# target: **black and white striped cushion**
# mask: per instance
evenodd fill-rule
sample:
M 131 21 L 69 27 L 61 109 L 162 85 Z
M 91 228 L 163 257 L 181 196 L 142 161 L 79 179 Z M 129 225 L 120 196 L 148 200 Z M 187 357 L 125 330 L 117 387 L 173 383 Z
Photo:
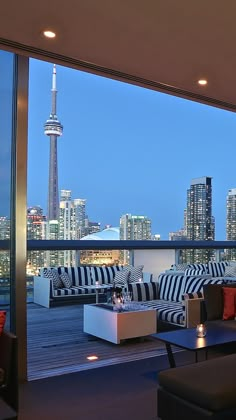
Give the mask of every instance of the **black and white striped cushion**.
M 124 267 L 120 265 L 115 265 L 113 266 L 104 267 L 102 266 L 98 266 L 90 267 L 91 274 L 92 284 L 96 284 L 96 280 L 97 281 L 101 284 L 112 284 L 115 276 L 117 272 L 121 271 Z
M 202 292 L 203 290 L 203 285 L 210 284 L 223 284 L 224 282 L 224 280 L 219 278 L 210 278 L 206 276 L 201 278 L 192 276 L 193 277 L 189 276 L 186 281 L 185 290 L 183 294 L 186 293 L 195 293 Z
M 58 267 L 58 274 L 67 273 L 72 281 L 72 286 L 80 287 L 81 286 L 91 286 L 92 284 L 91 276 L 90 267 L 85 266 L 81 266 L 77 267 Z
M 145 302 L 145 306 L 148 306 L 149 308 L 156 309 L 157 311 L 157 319 L 166 322 L 183 327 L 184 327 L 185 318 L 182 306 L 183 305 L 179 302 L 173 302 L 162 300 L 154 300 L 149 302 Z M 158 325 L 158 320 L 157 322 Z
M 188 268 L 193 269 L 200 270 L 198 269 L 204 270 L 204 271 L 207 275 L 209 272 L 208 268 L 208 264 L 204 263 L 191 263 L 193 264 L 189 264 L 188 267 Z
M 158 282 L 151 282 L 147 283 L 138 282 L 134 283 L 129 283 L 128 286 L 128 290 L 132 295 L 132 297 L 134 301 L 148 301 L 158 299 L 158 292 L 159 286 Z
M 205 270 L 203 269 L 198 268 L 200 269 L 188 268 L 186 269 L 184 274 L 187 275 L 199 276 L 202 275 L 207 274 Z
M 229 262 L 212 262 L 212 261 L 208 263 L 208 267 L 209 273 L 210 275 L 211 273 L 212 277 L 220 277 L 224 276 L 226 266 L 230 265 L 227 263 Z
M 160 274 L 158 278 L 159 288 L 159 298 L 164 300 L 180 302 L 182 299 L 182 293 L 183 295 L 185 288 L 186 278 L 183 273 L 183 275 Z

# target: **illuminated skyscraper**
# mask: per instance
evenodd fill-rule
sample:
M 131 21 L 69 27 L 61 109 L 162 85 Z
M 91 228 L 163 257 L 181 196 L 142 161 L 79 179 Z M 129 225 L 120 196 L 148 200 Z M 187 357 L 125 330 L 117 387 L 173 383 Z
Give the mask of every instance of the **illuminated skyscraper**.
M 120 240 L 151 240 L 151 220 L 145 216 L 140 216 L 128 214 L 120 216 Z M 121 262 L 125 264 L 130 264 L 130 251 L 121 251 L 120 256 Z
M 43 209 L 39 206 L 34 206 L 27 209 L 27 239 L 41 240 L 46 238 L 46 217 L 43 213 Z M 34 275 L 38 274 L 38 269 L 44 266 L 44 261 L 45 255 L 44 251 L 29 251 L 27 261 L 27 274 Z
M 236 188 L 228 190 L 227 201 L 227 206 L 226 225 L 226 239 L 228 240 L 235 241 L 236 239 Z M 226 250 L 226 256 L 228 260 L 236 260 L 236 249 L 230 249 Z
M 71 190 L 61 190 L 60 199 L 60 207 L 59 230 L 59 239 L 64 240 L 72 240 L 81 239 L 85 234 L 85 224 L 86 216 L 85 212 L 86 200 L 84 199 L 71 199 Z M 66 250 L 59 253 L 59 261 L 60 265 L 70 266 L 76 264 L 76 251 Z
M 187 239 L 197 241 L 197 240 L 206 241 L 214 240 L 215 236 L 215 223 L 214 218 L 212 215 L 212 192 L 211 177 L 200 177 L 192 180 L 190 188 L 187 191 L 187 212 L 186 219 Z M 186 250 L 187 262 L 206 262 L 214 257 L 214 253 L 206 249 L 199 250 L 198 248 L 194 250 Z
M 58 220 L 59 214 L 59 207 L 58 184 L 58 173 L 57 150 L 57 138 L 62 135 L 63 131 L 63 127 L 59 121 L 57 117 L 56 110 L 57 101 L 56 76 L 56 66 L 54 63 L 53 67 L 52 86 L 52 104 L 51 113 L 49 118 L 44 125 L 44 133 L 50 137 L 50 147 L 49 170 L 48 198 L 48 213 L 47 215 L 48 221 L 54 220 Z

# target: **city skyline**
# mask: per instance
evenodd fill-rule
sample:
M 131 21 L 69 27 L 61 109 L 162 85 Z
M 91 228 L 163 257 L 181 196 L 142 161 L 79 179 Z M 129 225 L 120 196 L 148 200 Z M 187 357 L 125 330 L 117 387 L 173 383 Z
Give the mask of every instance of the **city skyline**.
M 176 231 L 183 227 L 188 185 L 193 177 L 211 176 L 213 180 L 213 212 L 216 222 L 216 239 L 226 239 L 226 198 L 229 189 L 234 187 L 234 178 L 230 163 L 233 153 L 225 153 L 229 162 L 224 171 L 218 171 L 218 165 L 222 158 L 220 151 L 221 142 L 216 143 L 216 137 L 223 140 L 223 134 L 228 136 L 228 150 L 232 150 L 236 123 L 233 113 L 112 80 L 57 66 L 58 116 L 64 127 L 63 138 L 58 140 L 59 180 L 59 189 L 71 189 L 74 198 L 86 198 L 89 219 L 100 222 L 102 226 L 109 224 L 118 227 L 120 215 L 129 213 L 146 216 L 152 220 L 152 234 L 159 233 L 162 239 L 168 239 L 169 232 Z M 29 150 L 28 181 L 28 206 L 39 205 L 46 210 L 49 149 L 43 134 L 43 125 L 50 109 L 50 103 L 52 64 L 31 59 L 30 65 Z M 38 167 L 40 175 L 39 181 L 34 178 Z M 42 85 L 37 83 L 39 75 L 42 80 Z M 37 184 L 30 182 L 33 178 Z M 168 126 L 168 118 L 172 122 Z

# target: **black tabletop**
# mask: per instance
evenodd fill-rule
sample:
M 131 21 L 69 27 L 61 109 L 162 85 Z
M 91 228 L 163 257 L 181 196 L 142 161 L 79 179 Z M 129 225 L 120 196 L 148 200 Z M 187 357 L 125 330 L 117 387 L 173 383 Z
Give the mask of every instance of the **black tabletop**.
M 223 344 L 229 343 L 236 342 L 236 321 L 233 321 L 234 325 L 232 323 L 227 325 L 219 325 L 214 323 L 207 325 L 207 333 L 204 338 L 200 338 L 196 336 L 196 329 L 194 328 L 184 329 L 167 332 L 159 333 L 153 335 L 158 339 L 166 343 L 178 346 L 188 350 L 195 350 L 207 348 Z

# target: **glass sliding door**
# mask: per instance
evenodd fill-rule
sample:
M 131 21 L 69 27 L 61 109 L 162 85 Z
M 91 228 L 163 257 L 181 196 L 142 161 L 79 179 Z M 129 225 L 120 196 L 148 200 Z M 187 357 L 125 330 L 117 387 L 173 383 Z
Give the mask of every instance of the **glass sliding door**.
M 13 85 L 14 63 L 14 55 L 8 52 L 0 51 L 0 72 L 1 76 L 0 81 L 0 141 L 1 145 L 0 150 L 0 240 L 3 240 L 6 245 L 6 249 L 0 249 L 0 308 L 7 310 L 7 319 L 6 328 L 10 330 L 10 295 L 11 283 L 10 274 L 11 254 L 10 249 L 11 227 L 11 166 L 12 144 L 12 128 L 13 106 Z
M 27 355 L 26 348 L 26 278 L 25 268 L 26 260 L 26 180 L 27 158 L 27 128 L 28 106 L 28 58 L 19 56 L 12 53 L 0 50 L 0 149 L 0 309 L 6 309 L 7 315 L 6 328 L 18 336 L 18 354 L 19 376 L 20 380 L 26 379 L 26 359 Z

